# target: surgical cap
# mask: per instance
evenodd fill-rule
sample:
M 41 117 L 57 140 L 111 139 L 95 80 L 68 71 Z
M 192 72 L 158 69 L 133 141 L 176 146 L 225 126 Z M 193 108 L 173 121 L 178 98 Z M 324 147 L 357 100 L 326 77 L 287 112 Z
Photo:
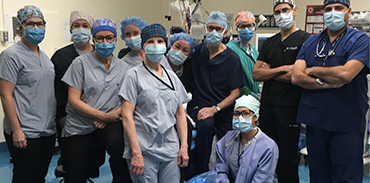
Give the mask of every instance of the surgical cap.
M 168 40 L 166 35 L 166 31 L 164 27 L 160 24 L 152 24 L 145 27 L 144 28 L 141 33 L 142 45 L 146 42 L 146 40 L 152 37 L 161 37 L 165 39 L 166 44 L 167 46 L 167 40 Z
M 273 6 L 274 8 L 278 5 L 282 3 L 284 3 L 288 4 L 293 7 L 295 7 L 295 3 L 294 0 L 273 0 Z
M 144 27 L 148 25 L 148 23 L 141 18 L 139 17 L 135 17 L 135 16 L 133 17 L 128 17 L 123 20 L 122 19 L 121 26 L 121 37 L 124 41 L 125 39 L 124 32 L 127 26 L 129 25 L 133 25 L 137 27 L 141 30 L 143 30 Z
M 183 40 L 189 43 L 191 51 L 189 55 L 189 56 L 193 53 L 195 52 L 195 48 L 196 44 L 194 40 L 189 34 L 183 33 L 178 33 L 174 34 L 171 38 L 170 36 L 170 47 L 168 48 L 172 48 L 171 47 L 175 42 L 179 40 Z
M 21 28 L 21 24 L 26 20 L 32 17 L 36 17 L 41 18 L 45 23 L 44 17 L 41 11 L 38 7 L 31 5 L 27 5 L 19 10 L 18 9 L 17 16 L 18 21 L 17 25 L 20 29 Z
M 258 100 L 251 95 L 245 96 L 247 95 L 244 95 L 242 96 L 236 100 L 235 107 L 234 105 L 234 110 L 238 108 L 239 107 L 245 107 L 254 112 L 257 118 L 259 118 L 259 112 L 260 104 Z
M 255 21 L 255 17 L 252 12 L 248 11 L 243 11 L 237 14 L 235 20 L 236 26 L 237 28 L 240 24 L 245 23 L 251 22 L 252 23 L 255 25 L 256 25 Z
M 206 24 L 207 26 L 210 23 L 215 23 L 219 24 L 225 28 L 226 30 L 227 28 L 227 24 L 226 15 L 223 13 L 219 11 L 212 11 L 209 15 L 207 19 Z
M 111 20 L 108 18 L 104 18 L 100 19 L 96 19 L 93 24 L 92 31 L 92 35 L 94 36 L 97 32 L 102 31 L 110 31 L 117 35 L 116 26 L 115 22 Z
M 70 15 L 70 27 L 72 27 L 73 22 L 77 20 L 85 20 L 89 23 L 90 27 L 92 27 L 94 22 L 94 19 L 92 15 L 90 14 L 88 14 L 82 11 L 72 11 Z
M 330 4 L 333 4 L 338 3 L 343 5 L 347 7 L 348 9 L 350 6 L 350 0 L 324 0 L 324 7 L 325 7 Z

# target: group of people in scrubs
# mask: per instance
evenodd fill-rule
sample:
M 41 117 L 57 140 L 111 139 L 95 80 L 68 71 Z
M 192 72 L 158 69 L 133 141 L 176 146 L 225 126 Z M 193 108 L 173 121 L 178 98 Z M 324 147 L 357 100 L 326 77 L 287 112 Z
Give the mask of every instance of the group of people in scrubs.
M 294 0 L 273 0 L 273 15 L 281 31 L 265 41 L 259 51 L 250 42 L 257 27 L 254 14 L 249 11 L 242 11 L 235 16 L 235 25 L 238 39 L 225 44 L 221 42 L 228 33 L 227 21 L 224 13 L 216 10 L 210 13 L 205 24 L 205 40 L 197 45 L 189 34 L 177 33 L 168 38 L 165 28 L 159 24 L 149 24 L 139 17 L 127 17 L 121 23 L 121 38 L 129 48 L 120 50 L 120 58 L 113 55 L 118 39 L 117 24 L 109 18 L 94 19 L 91 14 L 81 11 L 73 11 L 70 16 L 71 44 L 56 51 L 50 59 L 37 45 L 44 39 L 46 22 L 41 10 L 35 6 L 25 6 L 17 12 L 18 27 L 23 31 L 21 40 L 2 52 L 0 56 L 0 95 L 5 115 L 4 124 L 4 134 L 14 165 L 12 182 L 44 182 L 54 149 L 56 136 L 61 148 L 61 155 L 58 163 L 66 173 L 65 182 L 76 183 L 85 182 L 90 177 L 99 177 L 99 168 L 105 161 L 105 153 L 108 153 L 113 182 L 126 182 L 143 183 L 150 182 L 167 183 L 180 182 L 210 170 L 217 171 L 216 183 L 285 182 L 299 182 L 297 153 L 300 123 L 307 124 L 307 141 L 311 182 L 362 182 L 362 158 L 365 115 L 368 108 L 366 76 L 369 72 L 369 36 L 347 26 L 351 11 L 350 0 L 324 0 L 324 21 L 327 28 L 320 34 L 312 36 L 296 27 L 294 20 L 298 13 Z M 210 158 L 213 148 L 216 152 L 216 163 L 210 167 Z M 262 94 L 259 90 L 259 83 L 263 81 Z M 196 137 L 192 138 L 192 128 L 196 130 Z M 192 139 L 195 143 L 195 149 L 190 149 Z M 211 145 L 216 137 L 217 141 L 215 148 Z

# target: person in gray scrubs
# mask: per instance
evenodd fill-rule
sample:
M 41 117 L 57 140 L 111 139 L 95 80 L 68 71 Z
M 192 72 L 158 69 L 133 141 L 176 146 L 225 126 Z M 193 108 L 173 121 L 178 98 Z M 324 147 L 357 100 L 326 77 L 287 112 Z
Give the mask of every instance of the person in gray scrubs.
M 109 162 L 113 177 L 113 182 L 129 182 L 130 178 L 128 174 L 126 163 L 122 156 L 124 147 L 123 140 L 123 127 L 120 118 L 121 110 L 120 108 L 121 102 L 118 96 L 123 80 L 127 68 L 127 64 L 112 55 L 115 48 L 116 38 L 116 24 L 108 18 L 96 19 L 92 28 L 93 40 L 95 44 L 95 51 L 80 56 L 75 59 L 70 66 L 61 80 L 69 85 L 68 98 L 69 101 L 66 110 L 67 113 L 65 125 L 62 131 L 63 143 L 61 147 L 62 149 L 65 169 L 68 173 L 65 178 L 66 182 L 79 183 L 86 182 L 88 163 L 91 159 L 91 148 L 96 144 L 104 144 L 110 157 Z
M 121 39 L 125 41 L 126 45 L 132 50 L 126 54 L 122 59 L 122 60 L 128 64 L 129 68 L 131 68 L 140 64 L 141 64 L 145 56 L 145 52 L 141 44 L 141 31 L 142 31 L 144 27 L 148 25 L 148 23 L 139 17 L 128 17 L 123 20 L 122 19 L 120 31 L 121 29 Z M 162 57 L 161 62 L 162 65 L 167 69 L 171 69 L 171 68 L 166 57 Z
M 144 28 L 141 33 L 142 43 L 145 54 L 144 61 L 139 65 L 128 70 L 119 94 L 122 99 L 122 120 L 125 131 L 125 146 L 124 156 L 127 160 L 131 174 L 131 178 L 134 183 L 142 183 L 146 182 L 157 183 L 171 183 L 180 182 L 180 171 L 179 167 L 187 167 L 189 158 L 187 151 L 188 146 L 187 141 L 187 128 L 186 115 L 181 103 L 187 102 L 189 99 L 181 82 L 173 71 L 164 68 L 161 64 L 161 60 L 166 51 L 167 39 L 165 30 L 163 26 L 159 24 L 153 24 Z M 177 131 L 174 129 L 176 124 Z
M 5 116 L 4 121 L 4 134 L 13 162 L 13 183 L 40 183 L 45 182 L 45 177 L 47 173 L 54 149 L 56 128 L 55 127 L 56 101 L 54 94 L 54 66 L 46 54 L 39 48 L 38 44 L 44 39 L 46 22 L 40 9 L 35 6 L 30 5 L 22 8 L 17 12 L 18 27 L 22 32 L 22 37 L 20 41 L 3 51 L 0 56 L 0 95 Z

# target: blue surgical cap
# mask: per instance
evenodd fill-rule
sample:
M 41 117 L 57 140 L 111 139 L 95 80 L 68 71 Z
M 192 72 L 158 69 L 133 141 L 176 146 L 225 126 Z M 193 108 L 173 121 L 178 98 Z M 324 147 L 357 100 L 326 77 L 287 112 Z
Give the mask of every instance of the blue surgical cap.
M 206 24 L 207 26 L 210 23 L 215 23 L 219 24 L 225 28 L 226 30 L 227 28 L 227 22 L 226 15 L 223 13 L 219 11 L 212 11 L 209 15 L 207 19 Z
M 350 0 L 324 0 L 324 9 L 327 5 L 332 4 L 338 3 L 343 5 L 347 7 L 348 9 L 350 6 Z
M 260 102 L 255 98 L 251 95 L 245 96 L 247 95 L 243 95 L 235 101 L 235 103 L 234 110 L 238 108 L 239 107 L 245 107 L 254 112 L 257 118 L 259 118 L 259 114 Z
M 116 35 L 117 35 L 116 26 L 115 22 L 114 21 L 110 19 L 105 17 L 105 18 L 100 19 L 96 19 L 93 24 L 92 31 L 92 35 L 94 36 L 97 32 L 102 31 L 110 31 Z
M 189 57 L 190 59 L 190 55 L 194 53 L 195 52 L 195 48 L 196 44 L 194 40 L 189 34 L 184 33 L 180 32 L 182 33 L 176 33 L 171 37 L 170 38 L 170 44 L 169 48 L 171 48 L 171 47 L 175 42 L 179 40 L 183 40 L 189 43 L 191 51 L 189 55 Z
M 133 25 L 137 27 L 141 30 L 143 30 L 144 27 L 148 25 L 148 23 L 142 19 L 143 18 L 132 16 L 134 17 L 128 17 L 121 21 L 121 37 L 124 41 L 125 39 L 124 32 L 126 27 L 129 25 Z

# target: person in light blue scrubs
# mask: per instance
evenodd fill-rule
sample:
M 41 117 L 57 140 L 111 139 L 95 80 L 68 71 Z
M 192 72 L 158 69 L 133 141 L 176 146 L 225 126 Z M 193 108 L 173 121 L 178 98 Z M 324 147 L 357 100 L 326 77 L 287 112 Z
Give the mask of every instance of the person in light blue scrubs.
M 240 183 L 249 183 L 253 182 L 260 183 L 277 183 L 277 176 L 275 171 L 278 161 L 279 153 L 277 144 L 256 126 L 256 122 L 259 116 L 259 110 L 260 104 L 258 100 L 251 95 L 246 96 L 244 95 L 237 99 L 234 107 L 233 120 L 233 128 L 234 130 L 227 132 L 225 136 L 217 142 L 216 147 L 217 159 L 213 169 L 218 172 L 217 173 L 216 183 L 227 183 L 231 182 Z
M 65 178 L 66 182 L 80 183 L 85 182 L 88 175 L 87 171 L 93 145 L 97 144 L 101 144 L 105 146 L 107 151 L 110 156 L 109 161 L 114 183 L 130 182 L 126 161 L 122 157 L 124 145 L 123 142 L 123 127 L 120 119 L 121 111 L 120 107 L 121 103 L 118 93 L 122 85 L 123 79 L 127 69 L 127 64 L 116 57 L 112 55 L 115 48 L 116 38 L 116 24 L 108 18 L 96 19 L 92 28 L 92 33 L 95 46 L 95 50 L 86 54 L 80 56 L 75 59 L 70 66 L 62 79 L 69 87 L 68 97 L 69 101 L 66 110 L 67 113 L 65 125 L 62 131 L 63 144 L 61 144 L 63 154 L 65 170 L 68 172 Z
M 127 159 L 128 164 L 130 168 L 131 176 L 134 183 L 169 183 L 180 182 L 180 167 L 187 167 L 189 158 L 187 151 L 188 146 L 187 141 L 187 129 L 186 114 L 181 104 L 189 100 L 186 92 L 181 82 L 174 72 L 165 68 L 161 65 L 161 61 L 167 49 L 167 39 L 166 32 L 163 26 L 159 24 L 153 24 L 144 28 L 141 33 L 142 45 L 145 52 L 145 59 L 141 64 L 128 70 L 119 94 L 122 100 L 122 120 L 125 131 L 125 151 L 123 156 Z M 175 129 L 176 124 L 177 132 Z
M 22 8 L 17 12 L 18 27 L 22 32 L 22 36 L 21 40 L 3 51 L 0 56 L 0 94 L 5 116 L 4 121 L 4 134 L 13 162 L 13 183 L 40 183 L 45 182 L 45 178 L 54 151 L 56 127 L 55 119 L 56 111 L 56 101 L 54 93 L 54 76 L 55 78 L 54 66 L 46 54 L 42 51 L 38 45 L 44 39 L 46 23 L 43 15 L 40 9 L 35 6 L 30 5 Z
M 319 34 L 311 36 L 302 46 L 295 63 L 292 75 L 292 83 L 304 88 L 297 115 L 297 122 L 306 124 L 306 136 L 310 177 L 310 183 L 335 182 L 362 182 L 363 176 L 363 149 L 364 133 L 366 126 L 366 116 L 368 108 L 368 94 L 367 76 L 370 66 L 369 53 L 370 49 L 369 45 L 370 39 L 368 35 L 355 29 L 347 27 L 349 18 L 351 17 L 351 9 L 349 0 L 325 0 L 323 9 L 324 13 L 324 22 L 327 28 Z
M 140 64 L 141 64 L 145 56 L 145 52 L 142 48 L 141 33 L 144 27 L 148 25 L 148 23 L 142 19 L 143 18 L 132 16 L 134 17 L 128 17 L 123 20 L 122 19 L 120 31 L 121 29 L 121 39 L 125 41 L 126 45 L 128 46 L 131 51 L 126 54 L 122 59 L 123 61 L 127 63 L 129 68 L 131 68 Z M 163 57 L 161 61 L 161 64 L 167 69 L 171 69 L 171 68 L 166 58 L 167 57 Z

